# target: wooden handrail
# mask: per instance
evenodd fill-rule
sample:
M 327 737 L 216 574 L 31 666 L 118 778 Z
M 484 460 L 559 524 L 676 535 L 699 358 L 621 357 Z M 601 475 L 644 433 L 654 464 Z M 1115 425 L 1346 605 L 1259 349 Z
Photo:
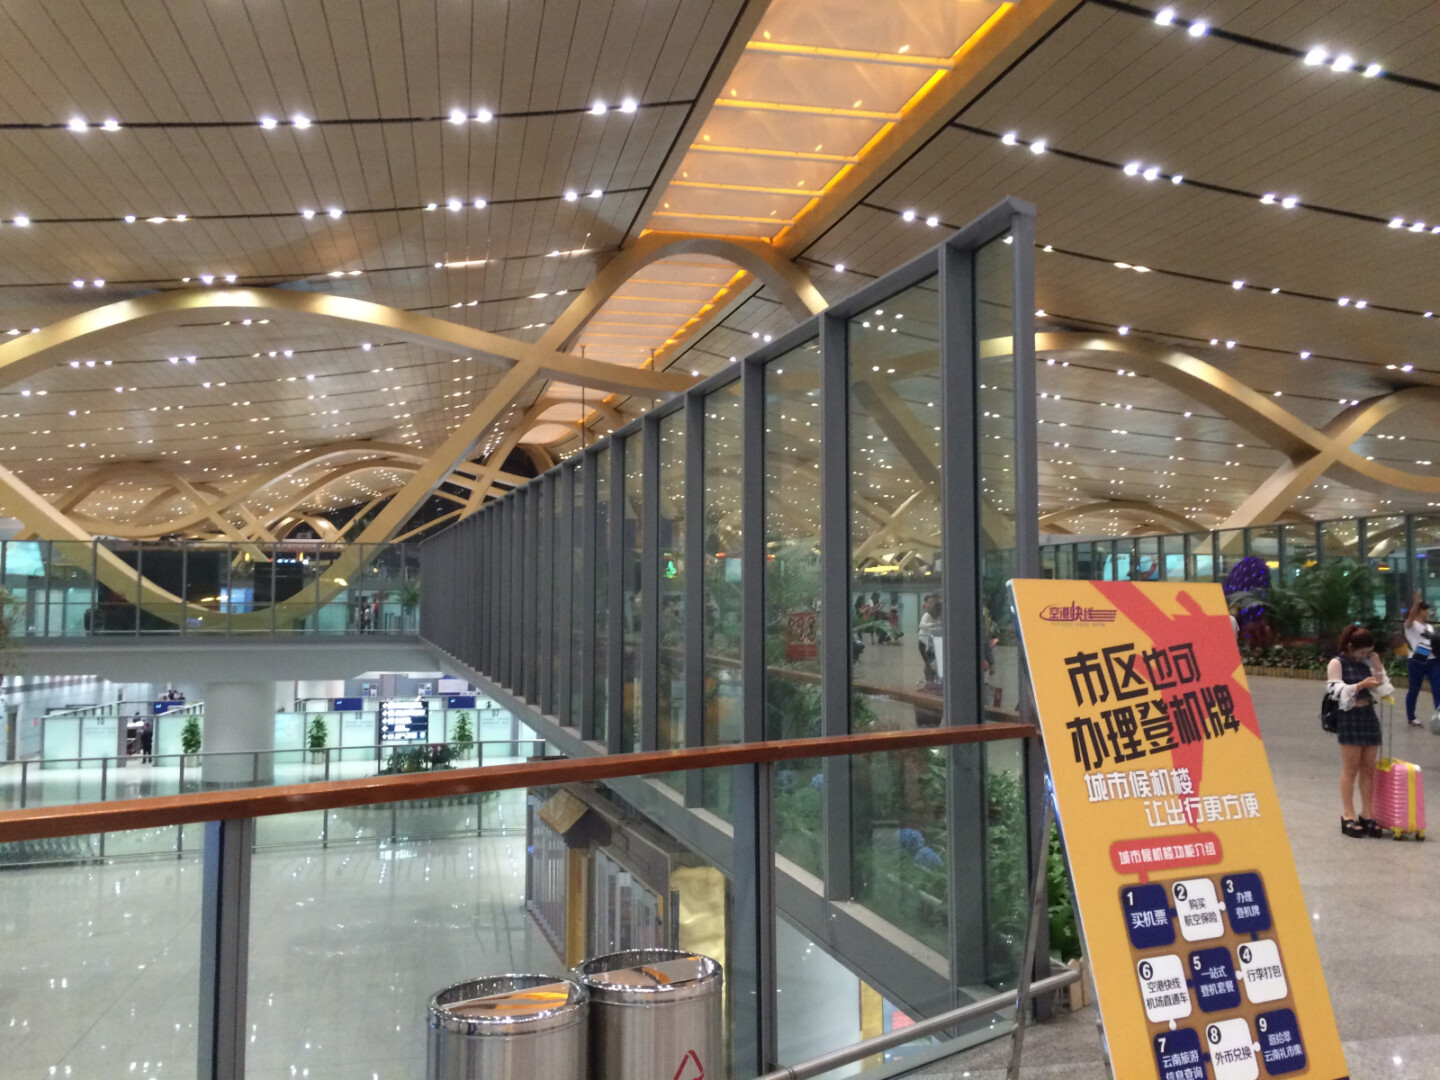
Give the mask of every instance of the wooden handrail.
M 726 766 L 868 753 L 887 752 L 1035 737 L 1037 729 L 1028 724 L 985 724 L 752 743 L 535 762 L 469 769 L 224 791 L 0 812 L 0 843 L 306 812 L 428 798 L 450 797 L 509 789 L 611 779 Z

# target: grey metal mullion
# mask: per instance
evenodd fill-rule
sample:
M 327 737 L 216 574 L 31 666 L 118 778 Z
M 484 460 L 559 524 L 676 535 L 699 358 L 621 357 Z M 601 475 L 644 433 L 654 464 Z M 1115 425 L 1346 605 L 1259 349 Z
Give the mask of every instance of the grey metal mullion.
M 1017 547 L 1015 568 L 1017 577 L 1034 578 L 1039 576 L 1037 397 L 1035 347 L 1034 210 L 1015 214 L 1012 220 L 1013 342 L 1013 370 L 1016 536 Z M 1021 686 L 1028 687 L 1030 682 L 1022 673 Z
M 500 565 L 498 580 L 501 608 L 498 626 L 499 634 L 496 674 L 496 680 L 501 686 L 509 687 L 508 669 L 511 639 L 511 601 L 510 586 L 513 576 L 510 572 L 511 555 L 514 551 L 510 530 L 512 519 L 512 495 L 505 495 L 499 505 L 499 539 L 496 550 L 497 559 Z
M 608 534 L 609 560 L 607 622 L 609 642 L 606 653 L 607 729 L 607 747 L 611 753 L 622 753 L 624 735 L 623 708 L 624 686 L 624 596 L 627 572 L 628 554 L 624 541 L 626 491 L 625 478 L 629 439 L 611 438 L 609 459 L 610 477 L 606 525 Z
M 487 664 L 485 670 L 491 678 L 498 681 L 500 648 L 503 637 L 501 596 L 500 588 L 501 576 L 501 505 L 498 501 L 491 503 L 487 511 L 488 520 L 487 559 L 488 593 L 491 598 L 487 629 L 488 639 L 486 647 Z
M 741 658 L 743 715 L 742 722 L 742 741 L 751 742 L 765 739 L 765 639 L 764 578 L 766 547 L 765 510 L 765 365 L 751 357 L 744 362 L 741 379 L 742 403 L 742 483 L 741 487 L 742 561 L 742 626 L 750 631 L 742 635 Z
M 979 408 L 975 252 L 946 244 L 939 252 L 940 338 L 942 575 L 943 724 L 959 726 L 980 723 L 982 714 L 980 558 Z M 986 795 L 982 753 L 956 746 L 946 751 L 946 826 L 952 851 L 948 863 L 950 976 L 953 987 L 985 981 L 985 944 L 988 935 L 984 876 L 973 871 L 985 865 Z
M 523 519 L 524 491 L 519 489 L 509 496 L 508 562 L 507 585 L 510 603 L 507 631 L 507 644 L 506 685 L 519 694 L 521 681 L 520 677 L 524 614 L 523 609 Z
M 944 722 L 948 725 L 967 725 L 981 722 L 982 679 L 979 667 L 981 655 L 979 586 L 981 522 L 979 504 L 978 387 L 975 306 L 975 257 L 972 251 L 946 246 L 940 251 L 940 346 L 942 535 L 943 671 Z
M 197 1072 L 199 1080 L 244 1080 L 249 951 L 248 946 L 251 867 L 255 819 L 243 818 L 206 823 L 203 853 Z
M 640 750 L 651 751 L 659 748 L 659 631 L 661 574 L 659 540 L 660 516 L 660 420 L 652 415 L 646 417 L 641 429 L 641 480 L 642 492 L 639 523 L 641 556 L 640 605 L 641 637 L 637 662 L 640 679 L 639 720 Z
M 556 642 L 559 654 L 556 689 L 558 701 L 557 715 L 564 726 L 576 726 L 572 706 L 573 672 L 577 657 L 573 655 L 573 629 L 575 613 L 575 517 L 574 500 L 575 472 L 572 467 L 565 467 L 560 474 L 560 498 L 558 526 L 559 541 L 557 548 L 558 570 L 557 577 L 558 599 L 556 610 Z
M 704 605 L 705 413 L 705 396 L 691 393 L 685 400 L 684 509 L 684 642 L 684 744 L 686 748 L 700 747 L 704 742 L 705 646 L 704 635 Z M 700 806 L 703 802 L 704 776 L 703 770 L 688 770 L 685 774 L 685 801 L 687 806 Z
M 733 1009 L 733 1068 L 736 1076 L 761 1075 L 778 1063 L 777 982 L 775 960 L 776 915 L 774 877 L 774 835 L 772 815 L 773 767 L 767 764 L 733 766 L 731 776 L 734 851 L 730 940 L 737 946 L 728 961 L 731 999 L 744 1005 Z
M 539 487 L 533 482 L 522 487 L 522 541 L 520 554 L 523 560 L 522 593 L 522 635 L 521 639 L 522 669 L 520 673 L 521 693 L 526 700 L 534 704 L 538 699 L 536 682 L 537 654 L 536 630 L 538 623 L 538 602 L 536 593 L 538 542 L 538 521 Z
M 578 676 L 581 680 L 581 712 L 579 728 L 583 740 L 594 740 L 596 731 L 595 696 L 596 611 L 595 596 L 597 546 L 597 482 L 599 459 L 595 451 L 586 455 L 582 476 L 582 514 L 576 519 L 581 531 L 581 580 L 576 583 L 581 602 L 581 655 Z
M 554 517 L 558 477 L 552 472 L 541 478 L 541 496 L 539 514 L 539 561 L 537 573 L 539 621 L 537 636 L 538 707 L 543 714 L 554 715 L 553 650 L 554 646 L 554 588 L 555 552 Z
M 1015 213 L 1012 224 L 1013 356 L 1016 539 L 1015 576 L 1021 579 L 1039 577 L 1037 396 L 1035 351 L 1034 212 Z M 1044 865 L 1049 846 L 1046 767 L 1045 756 L 1027 745 L 1025 759 L 1030 842 L 1027 865 Z M 1049 975 L 1049 919 L 1041 919 L 1030 944 L 1034 947 L 1030 979 L 1039 980 Z M 1024 722 L 1038 723 L 1024 649 L 1019 650 L 1020 714 Z M 1049 1016 L 1052 1000 L 1044 997 L 1035 1003 L 1042 1016 Z M 1044 910 L 1048 910 L 1048 900 L 1032 898 Z M 1136 564 L 1132 540 L 1131 566 Z M 1043 890 L 1046 880 L 1042 874 L 1040 881 Z
M 852 563 L 850 528 L 848 333 L 846 321 L 833 315 L 820 316 L 820 602 L 821 731 L 827 737 L 850 733 L 851 670 L 850 586 Z M 842 755 L 823 759 L 824 879 L 827 899 L 848 900 L 853 896 L 852 868 L 853 830 L 851 815 L 851 759 Z

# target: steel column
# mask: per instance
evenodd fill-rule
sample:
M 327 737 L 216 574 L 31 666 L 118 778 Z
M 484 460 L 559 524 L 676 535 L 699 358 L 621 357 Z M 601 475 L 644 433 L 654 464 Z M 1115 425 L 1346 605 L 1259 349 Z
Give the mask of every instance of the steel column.
M 685 639 L 684 747 L 698 747 L 704 744 L 705 684 L 704 598 L 705 537 L 704 526 L 705 496 L 705 396 L 692 392 L 685 399 L 685 484 L 684 601 Z M 685 773 L 685 801 L 687 806 L 703 805 L 703 770 L 690 770 Z
M 638 613 L 641 623 L 640 655 L 637 659 L 641 696 L 635 704 L 639 711 L 639 750 L 650 751 L 659 749 L 659 643 L 661 564 L 659 542 L 660 514 L 660 426 L 658 418 L 651 414 L 643 421 L 640 437 L 642 494 L 639 520 L 641 557 L 640 590 Z
M 622 439 L 611 437 L 609 459 L 610 477 L 606 524 L 608 536 L 608 592 L 607 629 L 609 641 L 606 652 L 607 744 L 610 753 L 620 753 L 634 748 L 625 746 L 623 697 L 624 693 L 624 595 L 628 555 L 624 540 L 626 491 L 625 479 L 627 455 L 630 447 L 630 436 Z
M 766 558 L 765 496 L 765 363 L 748 357 L 743 363 L 741 380 L 742 402 L 741 436 L 743 441 L 742 456 L 741 512 L 742 588 L 741 625 L 750 631 L 742 635 L 741 651 L 742 699 L 742 741 L 749 742 L 764 740 L 766 646 L 764 577 Z
M 249 951 L 248 946 L 251 863 L 254 840 L 254 819 L 236 819 L 206 823 L 203 857 L 198 1040 L 198 1080 L 244 1080 Z

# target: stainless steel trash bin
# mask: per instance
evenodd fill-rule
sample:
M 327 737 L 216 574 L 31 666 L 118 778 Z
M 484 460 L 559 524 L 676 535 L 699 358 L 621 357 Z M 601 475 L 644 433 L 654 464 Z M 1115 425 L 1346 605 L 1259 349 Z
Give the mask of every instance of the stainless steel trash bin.
M 432 996 L 428 1011 L 427 1080 L 588 1080 L 588 991 L 572 979 L 549 976 L 512 974 L 480 978 L 453 986 Z
M 714 959 L 692 953 L 663 949 L 625 951 L 589 960 L 576 967 L 574 973 L 591 994 L 590 1032 L 592 1077 L 596 1080 L 717 1080 L 726 1076 L 724 1031 L 722 1025 L 722 968 Z

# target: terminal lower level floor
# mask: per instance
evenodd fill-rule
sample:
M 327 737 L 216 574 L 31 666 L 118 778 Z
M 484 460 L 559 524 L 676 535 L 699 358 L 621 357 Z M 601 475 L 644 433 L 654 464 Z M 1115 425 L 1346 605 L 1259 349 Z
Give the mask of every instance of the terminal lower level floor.
M 523 793 L 509 794 L 475 811 L 475 834 L 399 844 L 376 838 L 319 846 L 315 821 L 272 819 L 262 831 L 253 870 L 250 986 L 250 1075 L 307 1077 L 311 1080 L 406 1080 L 423 1074 L 423 1002 L 430 992 L 484 971 L 558 970 L 563 964 L 524 907 L 525 846 Z M 195 993 L 200 877 L 198 860 L 184 855 L 0 871 L 0 1080 L 42 1076 L 192 1078 L 195 1058 Z M 1256 701 L 1353 1077 L 1405 1080 L 1440 1077 L 1440 1047 L 1435 1000 L 1440 987 L 1440 844 L 1346 839 L 1338 830 L 1338 752 L 1317 722 L 1320 683 L 1256 678 Z M 1103 1080 L 1093 1008 L 1036 1028 L 1027 1040 L 1025 1077 L 1048 1080 Z M 914 1076 L 975 1080 L 1003 1078 L 1009 1043 L 1003 1040 L 928 1066 Z M 1416 762 L 1440 783 L 1440 739 L 1397 718 L 1396 755 Z M 797 940 L 786 970 L 833 961 Z M 389 822 L 347 821 L 352 836 L 383 836 Z M 423 807 L 401 832 L 424 831 Z

